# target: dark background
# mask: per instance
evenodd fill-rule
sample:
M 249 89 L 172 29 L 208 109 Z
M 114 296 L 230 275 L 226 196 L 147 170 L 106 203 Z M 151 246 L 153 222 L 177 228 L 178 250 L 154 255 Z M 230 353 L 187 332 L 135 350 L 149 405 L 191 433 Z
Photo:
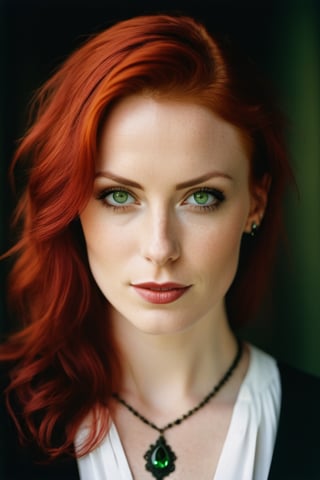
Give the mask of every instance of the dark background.
M 247 338 L 276 356 L 305 369 L 320 374 L 320 176 L 320 4 L 317 0 L 221 1 L 170 1 L 142 0 L 70 1 L 0 0 L 0 58 L 1 68 L 0 91 L 0 254 L 12 243 L 9 224 L 14 201 L 8 184 L 7 171 L 16 141 L 23 132 L 27 117 L 28 105 L 34 92 L 72 50 L 90 34 L 97 32 L 118 20 L 140 14 L 158 12 L 179 12 L 191 14 L 204 22 L 211 31 L 225 34 L 238 43 L 253 59 L 274 85 L 283 109 L 290 119 L 288 141 L 301 196 L 288 195 L 286 208 L 290 258 L 280 257 L 276 271 L 274 287 L 270 290 L 263 314 L 242 333 Z M 8 327 L 4 292 L 8 262 L 3 262 L 1 268 L 0 330 L 5 331 Z

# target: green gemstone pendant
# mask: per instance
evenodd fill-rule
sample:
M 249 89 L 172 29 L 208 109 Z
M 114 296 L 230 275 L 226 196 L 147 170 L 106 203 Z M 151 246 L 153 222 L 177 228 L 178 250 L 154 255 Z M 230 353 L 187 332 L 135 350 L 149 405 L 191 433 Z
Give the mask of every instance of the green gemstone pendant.
M 146 470 L 150 471 L 153 476 L 158 480 L 161 480 L 172 473 L 175 469 L 175 464 L 176 456 L 169 445 L 166 442 L 164 437 L 161 434 L 160 436 L 155 444 L 150 446 L 144 457 L 147 462 L 145 466 Z

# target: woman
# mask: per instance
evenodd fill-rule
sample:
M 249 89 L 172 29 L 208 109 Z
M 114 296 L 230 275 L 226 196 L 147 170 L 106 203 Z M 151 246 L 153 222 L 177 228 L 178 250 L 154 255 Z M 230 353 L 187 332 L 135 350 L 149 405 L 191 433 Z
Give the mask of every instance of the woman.
M 214 39 L 195 20 L 181 16 L 149 15 L 122 21 L 85 42 L 39 91 L 37 116 L 17 149 L 12 168 L 27 170 L 27 186 L 17 208 L 16 219 L 22 233 L 9 254 L 15 257 L 9 291 L 11 304 L 23 325 L 1 348 L 3 371 L 4 479 L 162 479 L 170 476 L 175 479 L 318 479 L 319 380 L 288 368 L 253 346 L 236 339 L 236 327 L 255 312 L 265 289 L 281 226 L 281 204 L 286 185 L 293 179 L 283 140 L 283 120 L 253 66 Z

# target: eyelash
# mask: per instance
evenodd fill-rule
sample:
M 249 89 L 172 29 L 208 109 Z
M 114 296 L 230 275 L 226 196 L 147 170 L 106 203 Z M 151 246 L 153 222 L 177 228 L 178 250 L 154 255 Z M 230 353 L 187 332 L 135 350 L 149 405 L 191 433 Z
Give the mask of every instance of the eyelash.
M 107 189 L 106 189 L 101 192 L 97 195 L 97 199 L 101 201 L 106 208 L 110 208 L 117 212 L 124 211 L 128 209 L 132 204 L 121 205 L 121 204 L 117 205 L 113 205 L 107 202 L 106 197 L 111 194 L 115 192 L 122 192 L 129 195 L 130 196 L 135 200 L 135 196 L 130 192 L 127 189 L 119 187 L 112 187 Z
M 188 193 L 186 197 L 187 200 L 190 196 L 197 194 L 195 193 L 206 193 L 213 196 L 214 198 L 213 203 L 209 205 L 191 204 L 190 205 L 190 206 L 198 211 L 206 211 L 208 212 L 216 210 L 225 199 L 225 197 L 224 193 L 220 190 L 214 188 L 204 187 L 200 187 L 202 188 L 198 188 L 193 191 Z
M 183 203 L 187 205 L 186 200 L 193 195 L 200 192 L 206 193 L 214 197 L 213 203 L 209 205 L 193 204 L 189 204 L 189 206 L 197 211 L 211 211 L 216 210 L 225 199 L 224 193 L 220 190 L 213 188 L 205 187 L 201 187 L 187 194 Z M 104 190 L 97 195 L 97 200 L 101 201 L 106 208 L 110 208 L 117 212 L 123 212 L 132 206 L 132 203 L 121 205 L 122 204 L 114 205 L 107 202 L 106 197 L 114 192 L 122 192 L 127 194 L 134 199 L 136 198 L 131 192 L 124 188 L 118 187 L 112 187 Z

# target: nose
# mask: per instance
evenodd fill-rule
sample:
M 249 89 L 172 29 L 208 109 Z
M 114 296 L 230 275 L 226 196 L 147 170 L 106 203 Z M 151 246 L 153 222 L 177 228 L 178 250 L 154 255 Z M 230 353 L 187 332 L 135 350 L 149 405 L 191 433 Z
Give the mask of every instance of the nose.
M 178 237 L 178 229 L 177 220 L 172 212 L 161 212 L 157 210 L 150 214 L 146 221 L 146 231 L 141 233 L 143 237 L 142 244 L 142 254 L 146 260 L 158 266 L 163 266 L 168 263 L 176 261 L 180 256 L 180 243 Z

